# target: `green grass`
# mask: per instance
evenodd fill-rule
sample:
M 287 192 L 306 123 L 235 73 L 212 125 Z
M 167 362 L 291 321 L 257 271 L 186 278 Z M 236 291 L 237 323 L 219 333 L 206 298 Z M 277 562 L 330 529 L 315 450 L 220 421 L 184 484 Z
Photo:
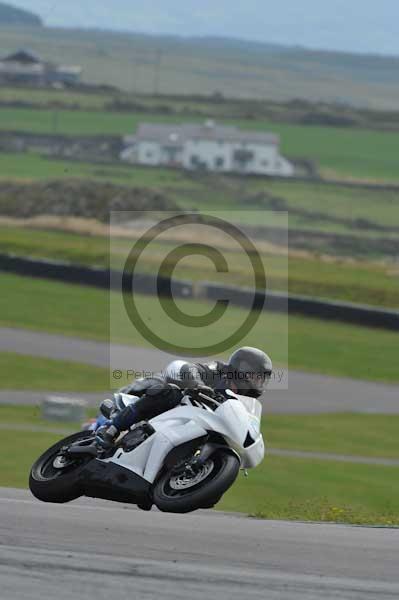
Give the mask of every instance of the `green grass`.
M 73 285 L 0 273 L 1 290 L 6 290 L 6 294 L 0 295 L 0 323 L 5 326 L 12 326 L 36 330 L 40 330 L 91 339 L 106 340 L 108 336 L 109 310 L 109 301 L 108 292 L 94 289 L 86 286 Z
M 257 325 L 241 342 L 246 344 L 262 347 L 269 351 L 277 364 L 288 364 L 292 368 L 375 381 L 399 382 L 397 333 L 289 315 L 288 322 L 284 314 L 261 314 Z M 5 326 L 12 326 L 75 335 L 80 337 L 107 340 L 109 335 L 109 296 L 107 292 L 86 287 L 1 274 L 1 286 L 8 292 L 0 297 L 0 323 Z M 201 345 L 218 341 L 234 330 L 247 314 L 237 307 L 229 309 L 223 320 L 212 326 L 188 331 L 170 321 L 160 309 L 155 298 L 137 295 L 136 299 L 140 313 L 154 331 L 168 340 L 173 330 L 173 340 L 177 343 Z M 119 296 L 111 293 L 114 315 L 112 322 L 113 340 L 141 346 L 149 344 L 133 328 L 122 310 Z M 188 314 L 202 314 L 209 311 L 209 304 L 197 301 L 179 301 L 179 305 Z M 289 355 L 287 358 L 287 333 L 289 341 Z M 374 359 L 370 361 L 370 347 Z
M 117 165 L 110 167 L 65 160 L 52 160 L 34 153 L 13 154 L 0 153 L 0 171 L 2 179 L 25 180 L 32 181 L 36 180 L 81 178 L 102 181 L 111 181 L 121 184 L 141 185 L 147 187 L 156 187 L 159 182 L 167 183 L 171 182 L 175 183 L 179 177 L 178 173 L 170 172 L 167 178 L 157 178 L 149 169 L 141 169 L 139 174 L 131 167 Z
M 267 444 L 272 448 L 288 449 L 293 450 L 361 456 L 369 456 L 389 458 L 399 458 L 399 443 L 398 439 L 399 415 L 357 414 L 342 413 L 344 414 L 302 415 L 264 415 L 263 429 Z
M 12 253 L 22 256 L 29 256 L 39 258 L 48 258 L 86 265 L 109 266 L 109 239 L 104 236 L 87 235 L 46 230 L 27 228 L 0 226 L 0 252 Z
M 108 370 L 73 362 L 57 360 L 25 355 L 21 355 L 2 351 L 0 355 L 0 371 L 2 375 L 0 381 L 0 389 L 34 391 L 38 390 L 90 392 L 106 390 L 109 386 L 109 375 Z
M 62 437 L 58 434 L 41 432 L 34 433 L 9 430 L 2 430 L 0 437 L 0 453 L 1 457 L 0 462 L 0 487 L 9 487 L 24 488 L 28 487 L 29 472 L 32 465 L 39 455 L 56 442 Z
M 99 92 L 95 93 L 90 92 L 88 93 L 72 90 L 44 89 L 32 87 L 31 88 L 19 87 L 6 87 L 2 85 L 0 88 L 0 102 L 8 103 L 17 102 L 30 103 L 39 106 L 49 110 L 53 109 L 57 109 L 60 105 L 80 108 L 103 109 L 105 104 L 111 100 L 112 96 L 109 94 Z
M 398 157 L 399 143 L 399 138 L 396 133 L 359 130 L 345 130 L 341 128 L 323 127 L 313 127 L 297 125 L 277 124 L 266 121 L 255 121 L 251 124 L 245 121 L 239 121 L 240 126 L 258 130 L 269 130 L 279 134 L 281 138 L 281 149 L 283 154 L 306 157 L 317 161 L 326 175 L 349 176 L 366 179 L 393 180 L 399 180 L 399 161 Z
M 281 135 L 281 147 L 283 154 L 311 159 L 318 162 L 324 174 L 335 177 L 345 176 L 363 179 L 387 181 L 397 181 L 399 177 L 399 138 L 396 133 L 328 127 L 311 127 L 302 125 L 282 124 L 260 119 L 238 120 L 225 119 L 225 123 L 233 123 L 244 129 L 252 129 L 258 131 L 270 131 Z M 204 118 L 184 117 L 173 115 L 129 113 L 116 113 L 102 111 L 72 110 L 46 111 L 39 109 L 29 109 L 1 108 L 0 113 L 0 130 L 27 131 L 39 133 L 75 135 L 125 135 L 135 131 L 139 122 L 178 123 L 186 121 L 200 121 Z
M 222 510 L 246 512 L 262 518 L 278 519 L 345 522 L 363 524 L 399 525 L 399 480 L 397 467 L 389 467 L 275 457 L 268 456 L 259 467 L 250 472 L 247 480 L 241 475 L 232 488 L 227 492 L 217 508 Z
M 282 198 L 286 201 L 288 210 L 301 210 L 324 215 L 325 219 L 335 219 L 350 223 L 359 220 L 368 220 L 372 224 L 385 227 L 399 226 L 399 191 L 374 190 L 341 186 L 333 186 L 303 183 L 299 182 L 285 182 L 277 181 L 263 182 L 251 182 L 250 189 L 254 191 L 267 192 L 274 196 Z M 305 217 L 302 217 L 302 222 L 306 221 Z M 352 232 L 356 231 L 353 226 Z
M 32 109 L 0 108 L 0 129 L 14 131 L 26 131 L 51 134 L 56 133 L 68 135 L 124 135 L 134 132 L 139 122 L 146 121 L 162 123 L 179 123 L 183 122 L 181 117 L 162 115 L 133 114 L 101 111 L 69 110 L 45 111 L 38 109 Z
M 57 428 L 65 429 L 73 433 L 80 426 L 76 422 L 56 421 L 46 419 L 41 416 L 41 406 L 25 405 L 14 405 L 0 404 L 0 423 L 3 427 L 3 431 L 7 424 L 11 429 L 14 424 L 22 425 L 28 428 L 28 426 L 52 429 Z M 86 410 L 87 419 L 98 415 L 98 410 L 94 408 L 90 408 Z
M 112 182 L 116 184 L 155 189 L 160 188 L 166 192 L 184 193 L 185 189 L 189 191 L 206 188 L 190 181 L 186 175 L 180 171 L 167 169 L 152 169 L 121 164 L 109 166 L 75 161 L 52 159 L 32 152 L 27 153 L 0 153 L 0 180 L 11 180 L 31 182 L 53 179 L 69 179 L 73 178 L 94 180 L 102 182 Z

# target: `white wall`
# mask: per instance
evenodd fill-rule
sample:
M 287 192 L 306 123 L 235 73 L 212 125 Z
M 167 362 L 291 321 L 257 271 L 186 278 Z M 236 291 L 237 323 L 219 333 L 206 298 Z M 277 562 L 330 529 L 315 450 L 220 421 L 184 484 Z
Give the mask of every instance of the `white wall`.
M 247 172 L 250 172 L 260 174 L 289 176 L 294 174 L 294 167 L 285 159 L 280 154 L 278 145 L 273 144 L 267 145 L 261 145 L 247 144 L 246 149 L 253 152 L 254 158 L 247 166 Z
M 143 141 L 138 144 L 138 161 L 140 164 L 151 165 L 157 165 L 161 163 L 161 152 L 160 145 L 155 142 L 147 142 Z
M 247 173 L 284 175 L 289 176 L 294 174 L 294 169 L 292 165 L 280 155 L 278 145 L 274 144 L 248 144 L 211 141 L 207 140 L 200 140 L 198 141 L 188 141 L 184 149 L 183 156 L 183 166 L 188 169 L 194 168 L 191 161 L 192 156 L 198 156 L 199 160 L 206 165 L 207 169 L 225 172 L 238 171 Z M 244 169 L 239 169 L 239 165 L 234 160 L 234 153 L 238 150 L 245 150 L 253 153 L 253 159 L 246 164 Z M 223 166 L 216 167 L 216 160 L 219 158 L 223 159 Z
M 277 144 L 246 144 L 207 140 L 188 140 L 184 146 L 183 150 L 176 153 L 175 164 L 180 164 L 187 169 L 195 169 L 191 158 L 197 157 L 207 170 L 223 172 L 236 172 L 273 175 L 290 176 L 294 175 L 294 168 L 289 161 L 280 155 L 279 148 Z M 163 149 L 161 145 L 155 142 L 142 141 L 137 144 L 137 154 L 133 155 L 139 164 L 150 165 L 156 165 L 169 164 L 168 155 Z M 253 159 L 245 164 L 245 169 L 234 161 L 234 153 L 238 150 L 244 150 L 253 153 Z M 223 163 L 217 165 L 218 158 Z M 126 150 L 125 159 L 129 160 Z
M 279 159 L 280 161 L 280 165 L 278 175 L 283 176 L 290 177 L 295 175 L 295 168 L 293 164 L 291 163 L 286 159 L 280 155 Z
M 169 150 L 162 147 L 160 149 L 160 163 L 162 164 L 171 165 L 175 164 L 182 165 L 183 157 L 183 151 L 178 148 L 174 149 L 173 153 Z
M 241 144 L 237 143 L 232 146 L 232 157 L 234 157 L 234 153 L 240 150 L 251 152 L 253 155 L 253 159 L 245 164 L 245 168 L 236 162 L 233 162 L 234 170 L 240 170 L 240 172 L 251 173 L 259 173 L 270 174 L 274 172 L 277 154 L 278 154 L 276 145 Z
M 183 166 L 188 169 L 193 169 L 192 158 L 193 156 L 197 156 L 201 162 L 205 163 L 206 167 L 210 170 L 227 171 L 231 170 L 232 165 L 231 156 L 231 145 L 225 142 L 221 143 L 217 141 L 203 140 L 189 140 L 185 145 L 183 155 Z M 223 165 L 218 167 L 216 165 L 217 158 L 223 160 Z

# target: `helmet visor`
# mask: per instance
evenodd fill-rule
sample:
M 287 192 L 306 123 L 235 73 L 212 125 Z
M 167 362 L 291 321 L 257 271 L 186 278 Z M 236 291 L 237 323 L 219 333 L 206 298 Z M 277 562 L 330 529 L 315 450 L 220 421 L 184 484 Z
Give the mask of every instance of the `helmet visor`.
M 265 371 L 257 372 L 255 371 L 245 372 L 245 378 L 250 384 L 253 389 L 260 393 L 262 393 L 266 388 L 271 378 L 271 371 Z

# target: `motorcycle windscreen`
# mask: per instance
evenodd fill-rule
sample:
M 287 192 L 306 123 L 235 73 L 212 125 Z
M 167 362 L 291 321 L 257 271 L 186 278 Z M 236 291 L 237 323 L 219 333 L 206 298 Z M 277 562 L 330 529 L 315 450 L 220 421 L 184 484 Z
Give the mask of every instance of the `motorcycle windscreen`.
M 226 390 L 229 394 L 229 395 L 239 400 L 244 406 L 246 410 L 251 417 L 255 417 L 259 421 L 261 420 L 262 412 L 262 405 L 259 400 L 249 397 L 240 395 L 235 393 L 230 390 Z

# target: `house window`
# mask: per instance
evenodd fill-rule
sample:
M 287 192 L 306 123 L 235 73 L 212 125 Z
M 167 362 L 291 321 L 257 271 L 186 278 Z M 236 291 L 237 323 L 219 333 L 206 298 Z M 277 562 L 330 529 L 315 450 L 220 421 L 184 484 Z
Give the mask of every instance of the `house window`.
M 204 169 L 206 168 L 206 164 L 201 158 L 199 155 L 192 155 L 190 158 L 190 163 L 192 168 L 199 169 Z
M 152 158 L 153 156 L 153 155 L 152 151 L 147 151 L 146 153 L 146 157 L 148 158 Z
M 216 157 L 214 161 L 214 164 L 215 168 L 222 168 L 224 165 L 224 158 L 222 157 Z
M 245 164 L 249 162 L 254 159 L 254 153 L 251 151 L 243 149 L 238 149 L 234 151 L 233 156 L 234 160 L 238 163 Z

